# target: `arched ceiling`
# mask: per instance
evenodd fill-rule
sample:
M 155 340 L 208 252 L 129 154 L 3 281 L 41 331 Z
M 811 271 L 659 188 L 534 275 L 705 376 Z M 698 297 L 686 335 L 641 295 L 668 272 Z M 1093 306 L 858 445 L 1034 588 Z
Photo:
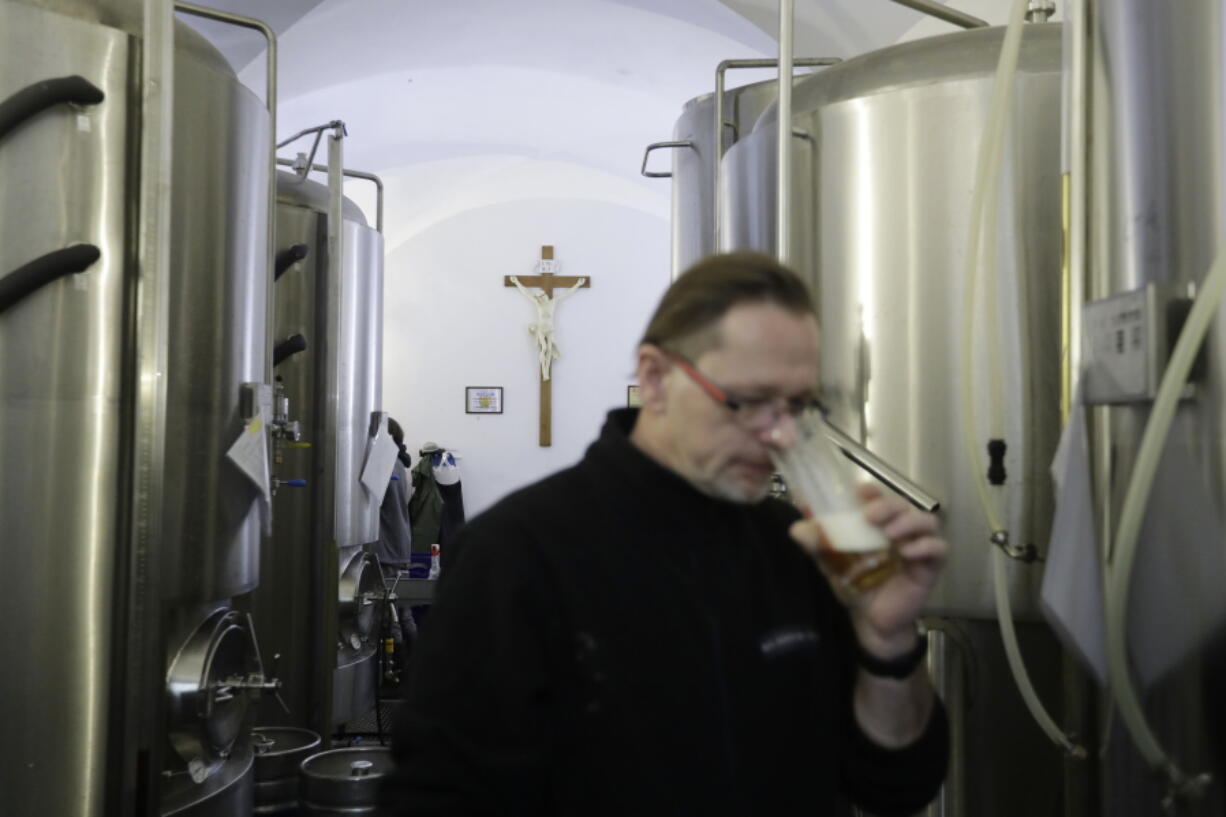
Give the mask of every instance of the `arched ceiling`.
M 296 0 L 214 0 L 214 5 L 268 20 L 279 33 L 279 137 L 337 118 L 350 127 L 345 159 L 349 167 L 399 174 L 405 203 L 413 199 L 408 180 L 455 208 L 459 189 L 474 200 L 507 198 L 538 171 L 550 178 L 552 195 L 601 198 L 667 216 L 669 184 L 640 177 L 639 167 L 646 144 L 671 138 L 673 124 L 687 99 L 712 91 L 714 67 L 723 59 L 776 56 L 777 0 Z M 887 0 L 796 0 L 796 54 L 802 56 L 852 56 L 925 32 L 944 33 L 952 27 Z M 251 32 L 187 18 L 223 50 L 251 88 L 263 88 L 262 41 Z M 956 6 L 995 22 L 1003 20 L 1009 0 L 959 0 Z M 729 76 L 730 85 L 773 77 L 770 71 Z M 574 170 L 566 193 L 566 166 Z M 423 224 L 435 216 L 418 213 Z

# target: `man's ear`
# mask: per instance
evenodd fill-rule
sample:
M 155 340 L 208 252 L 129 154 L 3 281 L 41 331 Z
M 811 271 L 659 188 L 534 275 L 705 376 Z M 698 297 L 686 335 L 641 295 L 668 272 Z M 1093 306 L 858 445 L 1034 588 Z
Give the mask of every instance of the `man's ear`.
M 656 414 L 662 413 L 667 403 L 666 375 L 672 369 L 672 364 L 667 355 L 658 347 L 653 344 L 641 344 L 638 350 L 637 374 L 643 411 Z

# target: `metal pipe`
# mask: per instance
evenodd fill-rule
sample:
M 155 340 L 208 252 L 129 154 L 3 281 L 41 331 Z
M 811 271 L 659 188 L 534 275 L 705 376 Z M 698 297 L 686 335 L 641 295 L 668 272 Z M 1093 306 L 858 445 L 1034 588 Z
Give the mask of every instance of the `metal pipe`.
M 838 428 L 826 421 L 825 426 L 827 437 L 837 446 L 854 462 L 904 497 L 916 507 L 927 512 L 934 512 L 940 508 L 941 502 L 895 468 Z
M 781 264 L 788 265 L 791 253 L 791 185 L 792 93 L 792 84 L 794 49 L 794 0 L 779 0 L 779 61 L 778 72 L 776 198 L 776 254 Z
M 928 635 L 927 666 L 933 687 L 937 690 L 947 710 L 950 745 L 949 763 L 945 780 L 936 798 L 923 813 L 923 817 L 963 817 L 966 813 L 966 714 L 972 702 L 974 686 L 970 682 L 971 676 L 970 661 L 974 656 L 973 648 L 965 634 L 952 621 L 937 619 L 925 619 L 923 623 Z
M 339 317 L 343 302 L 339 290 L 347 285 L 344 277 L 343 238 L 343 129 L 337 127 L 328 137 L 328 183 L 329 197 L 327 234 L 326 239 L 328 256 L 327 260 L 330 292 L 336 296 L 335 302 L 329 306 L 328 332 L 339 331 L 341 318 Z M 340 342 L 338 334 L 329 334 L 329 365 L 338 360 L 337 349 Z M 329 414 L 332 419 L 339 418 L 338 407 L 335 403 Z M 331 364 L 328 377 L 339 374 Z
M 1063 146 L 1064 197 L 1067 204 L 1063 261 L 1066 269 L 1062 277 L 1063 298 L 1062 317 L 1066 333 L 1063 350 L 1062 385 L 1062 421 L 1066 422 L 1072 410 L 1073 389 L 1081 363 L 1081 310 L 1087 296 L 1087 226 L 1086 219 L 1089 191 L 1087 155 L 1088 91 L 1088 29 L 1086 3 L 1078 1 L 1069 5 L 1064 33 L 1064 130 L 1066 135 Z
M 735 123 L 724 122 L 725 74 L 729 69 L 774 68 L 778 66 L 778 59 L 761 58 L 759 59 L 747 59 L 725 60 L 718 64 L 715 75 L 714 124 L 715 149 L 712 158 L 713 209 L 712 213 L 714 248 L 720 250 L 721 224 L 720 186 L 722 175 L 722 157 L 724 153 L 724 128 L 731 126 L 735 128 Z M 842 62 L 841 58 L 793 58 L 793 67 L 824 67 Z
M 118 714 L 109 739 L 114 758 L 106 808 L 96 812 L 133 814 L 157 792 L 163 754 L 165 707 L 149 707 L 150 693 L 161 690 L 165 677 L 161 575 L 167 387 L 166 369 L 169 344 L 169 292 L 174 106 L 174 34 L 172 9 L 161 0 L 143 0 L 141 57 L 137 64 L 139 87 L 139 168 L 136 211 L 133 327 L 125 344 L 124 395 L 134 404 L 123 425 L 127 504 L 122 513 L 121 565 L 115 593 L 121 614 L 118 631 L 125 634 L 113 647 L 118 673 L 112 696 Z
M 342 169 L 343 176 L 371 181 L 376 185 L 377 191 L 376 214 L 376 228 L 381 234 L 383 231 L 384 193 L 384 185 L 379 176 L 371 173 L 347 169 Z M 296 161 L 278 157 L 277 164 L 282 166 L 297 167 Z M 314 164 L 308 169 L 320 172 L 329 172 L 329 166 Z
M 183 13 L 257 31 L 264 36 L 267 43 L 266 62 L 266 104 L 269 114 L 269 130 L 270 134 L 269 155 L 267 219 L 265 367 L 265 383 L 273 383 L 273 336 L 275 319 L 273 291 L 272 291 L 276 225 L 276 169 L 277 55 L 276 33 L 268 24 L 258 19 L 184 2 L 175 2 L 175 9 Z
M 373 182 L 376 187 L 376 228 L 378 232 L 383 233 L 384 191 L 384 187 L 380 178 L 375 174 L 359 171 L 342 169 L 342 174 L 347 177 L 361 179 Z
M 301 181 L 306 179 L 312 167 L 319 167 L 313 164 L 321 140 L 326 130 L 331 129 L 340 133 L 344 136 L 348 136 L 346 124 L 340 120 L 333 120 L 327 123 L 302 130 L 288 138 L 276 143 L 276 148 L 284 147 L 304 136 L 312 134 L 316 135 L 309 154 L 300 154 L 291 164 Z
M 965 28 L 987 27 L 989 25 L 986 21 L 968 14 L 950 8 L 932 0 L 893 0 L 893 2 L 913 9 L 958 26 Z
M 695 142 L 688 140 L 672 140 L 653 143 L 648 145 L 645 150 L 640 171 L 644 177 L 653 178 L 671 178 L 673 174 L 671 171 L 666 172 L 648 171 L 647 166 L 650 154 L 653 150 L 668 148 L 672 149 L 685 147 L 693 149 L 695 146 Z
M 339 120 L 335 120 L 325 124 L 304 129 L 291 136 L 276 143 L 276 148 L 282 148 L 302 137 L 311 134 L 318 134 L 331 127 L 335 127 L 341 124 Z

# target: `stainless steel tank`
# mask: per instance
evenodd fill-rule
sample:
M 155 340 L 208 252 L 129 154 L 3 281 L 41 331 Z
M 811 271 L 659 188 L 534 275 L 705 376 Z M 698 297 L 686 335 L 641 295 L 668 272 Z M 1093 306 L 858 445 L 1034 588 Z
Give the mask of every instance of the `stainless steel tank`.
M 345 610 L 353 604 L 353 584 L 346 575 L 365 563 L 363 547 L 377 540 L 379 501 L 359 480 L 381 401 L 382 234 L 369 227 L 360 209 L 348 199 L 343 199 L 341 273 L 336 276 L 328 252 L 329 188 L 284 172 L 278 175 L 275 311 L 276 377 L 301 428 L 302 442 L 277 445 L 278 471 L 288 478 L 306 479 L 306 487 L 279 489 L 274 499 L 275 534 L 265 542 L 262 560 L 265 580 L 250 601 L 266 652 L 281 654 L 279 670 L 290 715 L 270 706 L 263 713 L 266 722 L 307 727 L 324 734 L 374 706 L 375 634 L 362 632 L 357 649 L 349 642 L 353 629 L 345 620 Z M 359 586 L 370 593 L 375 570 Z
M 1131 340 L 1165 322 L 1180 299 L 1200 290 L 1226 236 L 1226 6 L 1219 0 L 1189 4 L 1154 4 L 1121 0 L 1087 4 L 1087 84 L 1080 89 L 1087 106 L 1087 140 L 1070 146 L 1086 158 L 1085 249 L 1087 299 L 1099 303 L 1152 287 L 1158 313 L 1131 312 L 1127 348 L 1133 361 L 1140 346 Z M 1224 813 L 1222 780 L 1226 773 L 1226 712 L 1221 703 L 1226 664 L 1221 587 L 1226 534 L 1226 308 L 1219 308 L 1206 336 L 1192 391 L 1179 402 L 1150 495 L 1132 569 L 1127 629 L 1130 672 L 1141 694 L 1143 714 L 1163 751 L 1187 776 L 1210 771 L 1216 778 L 1203 796 L 1176 799 L 1177 813 L 1194 817 Z M 1106 395 L 1090 412 L 1099 535 L 1114 544 L 1126 492 L 1153 403 L 1147 398 L 1113 399 Z M 1156 813 L 1168 793 L 1163 775 L 1150 768 L 1121 724 L 1103 748 L 1103 814 L 1129 816 Z M 1087 386 L 1105 359 L 1092 353 L 1097 333 L 1088 316 L 1092 304 L 1079 314 Z M 1144 345 L 1166 349 L 1163 331 Z
M 1059 155 L 1061 39 L 1058 25 L 1030 25 L 1023 38 L 1014 110 L 1006 143 L 999 227 L 1000 308 L 968 338 L 962 335 L 965 251 L 976 154 L 986 119 L 1003 29 L 980 29 L 898 45 L 843 62 L 797 84 L 794 96 L 792 263 L 810 283 L 819 308 L 822 331 L 821 391 L 837 425 L 942 501 L 945 533 L 952 546 L 946 569 L 928 607 L 933 615 L 994 618 L 990 531 L 978 501 L 963 441 L 961 349 L 990 329 L 1002 331 L 1006 483 L 1001 488 L 1012 542 L 1045 552 L 1052 510 L 1048 471 L 1059 434 L 1059 288 L 1061 256 Z M 774 252 L 776 128 L 773 109 L 725 156 L 724 249 L 743 248 Z M 1010 597 L 1017 616 L 1036 618 L 1041 564 L 1009 564 Z M 978 354 L 973 369 L 980 461 L 986 462 L 988 367 Z
M 687 144 L 672 151 L 672 273 L 674 278 L 702 258 L 716 251 L 714 158 L 717 147 L 714 120 L 715 97 L 713 93 L 700 96 L 687 102 L 674 128 L 673 140 Z M 724 117 L 726 123 L 723 148 L 725 152 L 741 138 L 748 135 L 761 114 L 777 97 L 777 82 L 767 81 L 725 90 Z
M 302 762 L 300 776 L 300 804 L 303 815 L 337 816 L 346 815 L 369 815 L 376 817 L 387 812 L 379 807 L 379 788 L 383 779 L 395 768 L 389 748 L 377 747 L 355 747 L 327 751 L 315 755 Z
M 99 815 L 128 797 L 158 800 L 156 790 L 133 795 L 167 763 L 161 807 L 168 814 L 242 814 L 250 796 L 250 750 L 229 706 L 175 708 L 184 654 L 203 651 L 218 668 L 233 655 L 245 670 L 253 664 L 247 626 L 212 628 L 212 613 L 255 584 L 258 539 L 253 526 L 254 491 L 226 473 L 225 450 L 238 434 L 239 382 L 263 381 L 266 194 L 269 155 L 267 115 L 210 46 L 181 24 L 175 36 L 177 166 L 170 211 L 173 272 L 167 281 L 172 327 L 166 367 L 168 447 L 154 456 L 166 469 L 143 476 L 131 472 L 132 414 L 142 384 L 135 382 L 139 286 L 154 275 L 136 264 L 138 174 L 134 161 L 141 138 L 138 84 L 143 12 L 140 2 L 6 2 L 0 6 L 0 238 L 0 458 L 11 466 L 0 479 L 0 526 L 16 543 L 0 583 L 0 631 L 16 658 L 0 680 L 0 699 L 13 750 L 0 765 L 4 809 L 15 814 Z M 136 718 L 167 727 L 145 750 L 150 776 L 137 781 L 120 735 Z M 132 485 L 143 478 L 160 482 L 167 490 L 165 530 L 156 517 L 133 519 Z M 157 577 L 147 577 L 150 565 L 133 563 L 121 532 L 147 523 L 156 528 Z M 119 629 L 146 610 L 161 611 L 167 623 L 164 642 L 139 641 Z M 206 774 L 177 773 L 174 743 L 197 741 Z M 197 695 L 220 704 L 232 675 L 197 679 Z M 154 653 L 165 655 L 173 670 L 160 678 Z M 117 679 L 137 679 L 142 692 L 132 696 Z M 144 707 L 139 714 L 123 707 L 134 699 Z
M 50 107 L 0 137 L 0 277 L 69 245 L 96 245 L 101 256 L 82 273 L 51 282 L 0 313 L 0 463 L 0 528 L 4 533 L 5 566 L 0 575 L 0 628 L 9 658 L 0 679 L 0 719 L 19 758 L 6 753 L 0 771 L 5 812 L 19 814 L 101 815 L 108 770 L 114 637 L 111 627 L 123 481 L 123 322 L 126 311 L 126 218 L 130 40 L 124 31 L 21 4 L 0 1 L 0 103 L 40 81 L 78 75 L 102 90 L 100 104 Z
M 282 379 L 293 410 L 316 456 L 329 458 L 329 470 L 313 493 L 327 489 L 326 503 L 332 510 L 324 532 L 340 549 L 377 540 L 379 503 L 360 483 L 374 416 L 381 404 L 383 238 L 351 200 L 343 199 L 343 280 L 329 281 L 326 239 L 329 188 L 309 179 L 298 179 L 293 173 L 279 172 L 278 176 L 277 257 L 297 246 L 305 247 L 305 257 L 283 270 L 275 285 L 275 341 L 278 345 L 298 334 L 307 342 L 304 352 L 286 357 L 274 370 Z M 278 495 L 278 503 L 295 501 L 293 491 Z
M 244 383 L 264 383 L 268 284 L 267 181 L 270 169 L 268 113 L 260 99 L 238 82 L 222 55 L 186 25 L 176 29 L 174 182 L 173 186 L 171 316 L 169 339 L 165 496 L 165 539 L 170 598 L 186 601 L 210 601 L 247 593 L 258 583 L 261 528 L 258 487 L 225 456 L 244 429 L 241 389 Z
M 941 502 L 944 533 L 950 545 L 948 564 L 926 611 L 929 624 L 943 634 L 934 640 L 936 679 L 951 714 L 955 752 L 946 786 L 931 815 L 1058 813 L 1062 785 L 1035 786 L 1034 779 L 1067 781 L 1078 772 L 1062 761 L 1023 706 L 1005 659 L 997 629 L 989 526 L 979 503 L 963 435 L 961 350 L 971 345 L 978 461 L 987 467 L 989 371 L 982 351 L 987 331 L 1002 332 L 1006 481 L 997 489 L 1012 543 L 1046 552 L 1052 509 L 1049 472 L 1059 434 L 1061 225 L 1060 204 L 1061 32 L 1059 26 L 1035 24 L 1025 29 L 1001 185 L 997 266 L 1001 276 L 999 306 L 990 316 L 977 315 L 970 337 L 962 329 L 967 233 L 977 151 L 984 131 L 1004 30 L 980 29 L 902 44 L 847 60 L 796 84 L 793 98 L 791 263 L 811 285 L 822 329 L 820 389 L 836 425 Z M 775 252 L 776 112 L 773 105 L 723 159 L 721 248 Z M 1062 657 L 1058 644 L 1037 613 L 1042 562 L 1010 562 L 1008 584 L 1012 609 L 1024 620 L 1017 632 L 1042 701 L 1060 702 Z
M 258 727 L 253 730 L 252 741 L 255 754 L 255 815 L 296 815 L 298 807 L 299 767 L 302 761 L 319 751 L 321 739 L 318 734 L 309 730 L 290 727 Z

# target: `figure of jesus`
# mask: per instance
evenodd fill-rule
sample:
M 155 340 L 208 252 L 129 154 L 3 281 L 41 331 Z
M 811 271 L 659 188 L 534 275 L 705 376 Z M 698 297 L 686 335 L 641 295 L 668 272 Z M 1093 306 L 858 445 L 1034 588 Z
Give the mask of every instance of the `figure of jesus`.
M 575 293 L 585 282 L 586 278 L 579 278 L 575 284 L 552 298 L 543 290 L 534 292 L 523 286 L 516 276 L 510 276 L 510 280 L 522 294 L 532 302 L 536 308 L 536 321 L 527 328 L 536 341 L 542 381 L 549 381 L 552 362 L 561 356 L 555 337 L 554 316 L 557 303 Z

